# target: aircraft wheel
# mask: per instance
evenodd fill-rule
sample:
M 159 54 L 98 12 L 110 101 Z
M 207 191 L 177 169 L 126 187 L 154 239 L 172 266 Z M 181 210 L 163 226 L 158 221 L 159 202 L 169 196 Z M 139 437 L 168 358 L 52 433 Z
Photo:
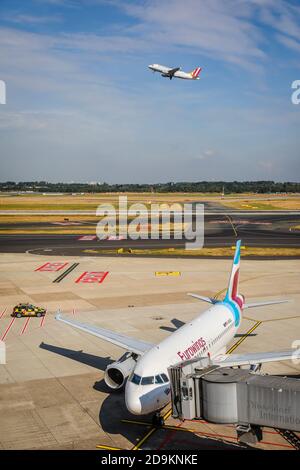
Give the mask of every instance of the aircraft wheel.
M 161 413 L 156 413 L 152 418 L 152 422 L 154 426 L 159 427 L 160 427 L 164 426 L 165 422 L 164 423 L 164 418 L 159 414 Z

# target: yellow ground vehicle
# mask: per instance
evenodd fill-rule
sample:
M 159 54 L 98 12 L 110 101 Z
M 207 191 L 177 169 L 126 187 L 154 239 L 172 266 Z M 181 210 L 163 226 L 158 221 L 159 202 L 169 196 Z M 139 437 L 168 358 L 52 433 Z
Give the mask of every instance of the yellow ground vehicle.
M 22 317 L 26 317 L 30 316 L 39 317 L 44 316 L 46 313 L 46 309 L 45 309 L 41 307 L 37 307 L 31 304 L 25 303 L 21 303 L 14 307 L 12 314 L 12 316 L 20 318 Z

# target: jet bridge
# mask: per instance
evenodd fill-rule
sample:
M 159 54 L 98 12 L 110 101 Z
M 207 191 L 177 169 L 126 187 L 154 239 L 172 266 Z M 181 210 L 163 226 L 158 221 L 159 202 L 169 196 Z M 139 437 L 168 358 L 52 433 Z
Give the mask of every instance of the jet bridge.
M 300 379 L 257 374 L 252 371 L 238 368 L 224 367 L 217 365 L 211 365 L 209 358 L 188 361 L 182 364 L 173 366 L 168 369 L 171 381 L 172 405 L 172 413 L 174 418 L 183 419 L 203 419 L 215 423 L 235 423 L 238 437 L 241 442 L 255 443 L 262 439 L 262 426 L 291 431 L 300 431 Z M 295 434 L 295 441 L 299 440 L 297 446 L 300 450 L 300 440 Z

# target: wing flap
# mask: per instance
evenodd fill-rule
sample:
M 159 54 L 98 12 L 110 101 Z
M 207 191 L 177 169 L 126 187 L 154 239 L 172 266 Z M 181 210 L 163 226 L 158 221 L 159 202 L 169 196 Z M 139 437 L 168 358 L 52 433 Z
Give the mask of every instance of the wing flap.
M 140 355 L 144 353 L 153 347 L 153 344 L 146 342 L 114 332 L 110 330 L 91 325 L 74 320 L 63 317 L 59 312 L 55 317 L 55 319 L 75 328 L 104 340 L 122 348 L 127 351 L 133 352 Z

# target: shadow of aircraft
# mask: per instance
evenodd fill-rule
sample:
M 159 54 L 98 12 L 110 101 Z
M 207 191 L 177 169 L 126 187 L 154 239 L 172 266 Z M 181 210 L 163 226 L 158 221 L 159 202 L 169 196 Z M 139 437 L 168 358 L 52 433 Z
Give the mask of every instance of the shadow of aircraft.
M 258 335 L 256 333 L 252 333 L 247 335 L 248 334 L 242 334 L 238 333 L 234 335 L 234 338 L 241 338 L 248 337 L 246 338 L 250 337 L 254 337 Z
M 174 326 L 175 327 L 161 326 L 160 325 L 160 329 L 170 332 L 172 332 L 171 333 L 176 331 L 181 327 L 185 325 L 185 322 L 183 322 L 180 320 L 175 318 L 171 320 L 171 322 Z
M 124 392 L 111 392 L 103 402 L 99 414 L 99 423 L 104 432 L 111 435 L 114 442 L 114 436 L 122 435 L 128 442 L 128 448 L 132 447 L 142 440 L 152 428 L 152 415 L 136 416 L 130 414 L 125 406 Z M 244 444 L 240 444 L 232 441 L 231 433 L 228 433 L 228 441 L 224 435 L 224 428 L 222 428 L 222 435 L 218 436 L 202 435 L 197 434 L 197 422 L 189 421 L 189 428 L 195 428 L 195 433 L 182 430 L 175 431 L 168 428 L 158 428 L 145 442 L 140 449 L 155 450 L 172 450 L 176 449 L 199 450 L 209 449 L 216 450 L 237 450 L 254 449 L 253 447 L 249 447 Z M 208 434 L 212 434 L 211 429 L 208 429 Z M 123 422 L 123 420 L 129 420 L 130 422 Z
M 39 347 L 41 348 L 76 361 L 93 367 L 99 370 L 104 371 L 108 365 L 114 362 L 110 357 L 101 358 L 103 357 L 85 353 L 81 350 L 77 351 L 70 349 L 56 346 L 48 344 L 42 342 Z

